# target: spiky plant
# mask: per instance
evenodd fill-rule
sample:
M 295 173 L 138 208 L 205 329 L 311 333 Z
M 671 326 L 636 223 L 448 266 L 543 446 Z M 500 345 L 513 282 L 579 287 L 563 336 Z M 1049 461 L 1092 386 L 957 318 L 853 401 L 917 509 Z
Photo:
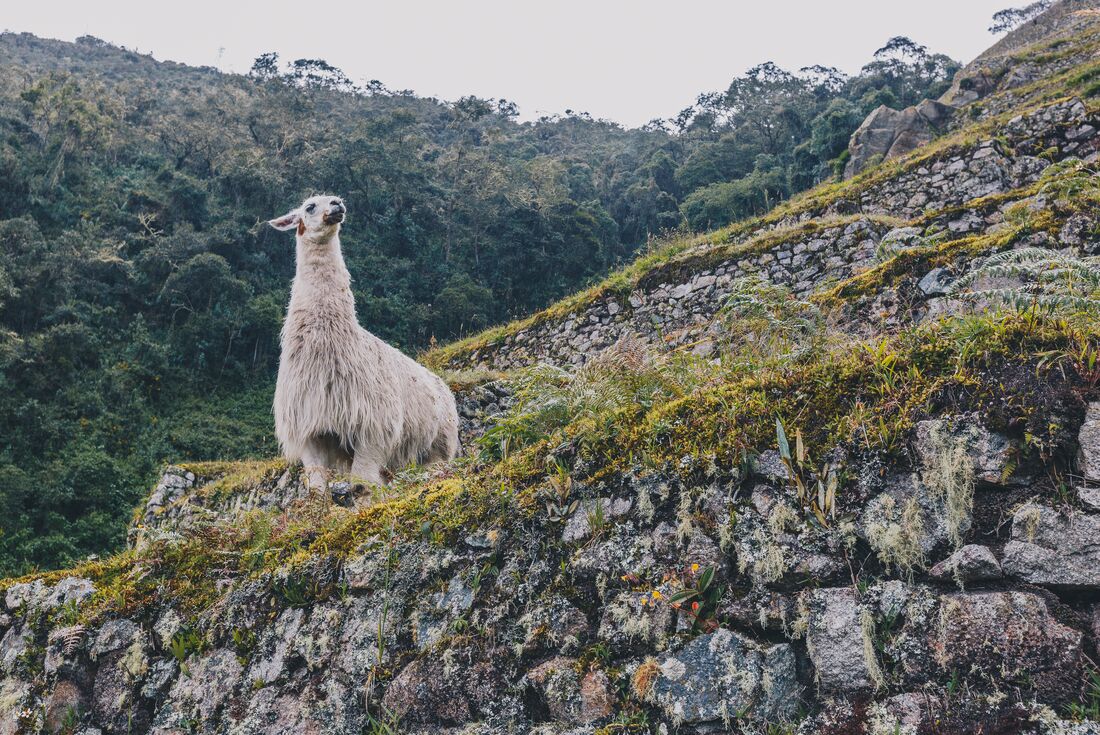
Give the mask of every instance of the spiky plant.
M 1042 248 L 1022 248 L 990 256 L 982 265 L 958 280 L 951 288 L 951 295 L 964 301 L 1005 305 L 1019 310 L 1039 308 L 1054 312 L 1087 313 L 1100 313 L 1100 259 L 1074 256 L 1066 253 Z M 981 287 L 984 283 L 994 285 Z

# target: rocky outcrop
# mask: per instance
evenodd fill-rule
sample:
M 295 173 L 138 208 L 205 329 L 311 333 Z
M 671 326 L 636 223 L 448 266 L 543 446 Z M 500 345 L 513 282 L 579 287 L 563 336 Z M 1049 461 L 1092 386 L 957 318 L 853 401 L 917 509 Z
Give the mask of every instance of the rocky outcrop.
M 1065 511 L 1029 504 L 1016 511 L 1012 521 L 1012 540 L 1006 545 L 1003 563 L 1005 572 L 1031 583 L 1066 588 L 1079 588 L 1092 589 L 1100 587 L 1100 517 L 1073 510 Z
M 875 163 L 901 157 L 932 141 L 936 135 L 947 129 L 955 112 L 954 108 L 944 103 L 925 99 L 920 104 L 898 111 L 884 105 L 874 110 L 854 133 L 849 144 L 849 159 L 845 169 L 845 177 L 851 177 Z

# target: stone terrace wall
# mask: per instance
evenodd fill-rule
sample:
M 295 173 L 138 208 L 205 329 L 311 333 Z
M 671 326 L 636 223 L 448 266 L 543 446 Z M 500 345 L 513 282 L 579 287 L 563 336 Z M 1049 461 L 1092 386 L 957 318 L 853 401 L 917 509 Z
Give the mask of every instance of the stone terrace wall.
M 694 344 L 697 352 L 705 354 L 714 347 L 707 337 L 715 316 L 725 302 L 737 278 L 760 274 L 773 282 L 788 285 L 793 292 L 804 297 L 826 280 L 841 280 L 873 264 L 876 247 L 890 227 L 874 219 L 868 218 L 806 234 L 792 233 L 791 238 L 762 253 L 732 258 L 693 272 L 678 279 L 664 280 L 636 290 L 625 299 L 612 296 L 599 300 L 584 311 L 560 322 L 547 322 L 505 338 L 503 342 L 457 357 L 450 365 L 454 368 L 469 366 L 507 370 L 538 362 L 581 365 L 591 353 L 608 347 L 625 334 L 634 334 L 653 343 L 662 342 L 675 346 Z
M 983 140 L 968 150 L 907 171 L 897 177 L 861 192 L 857 210 L 866 214 L 886 215 L 908 219 L 958 206 L 977 198 L 1003 193 L 1034 183 L 1052 163 L 1073 156 L 1085 159 L 1095 159 L 1100 151 L 1100 139 L 1097 135 L 1100 118 L 1090 115 L 1082 101 L 1074 99 L 1015 118 L 1007 124 L 1000 138 Z M 841 211 L 851 207 L 851 202 L 842 202 L 833 209 Z
M 690 270 L 690 265 L 662 282 L 646 283 L 626 298 L 608 297 L 561 321 L 547 321 L 490 345 L 453 358 L 448 367 L 455 369 L 474 367 L 508 370 L 542 361 L 560 365 L 580 365 L 594 352 L 606 348 L 625 335 L 634 334 L 653 343 L 690 347 L 702 355 L 712 350 L 713 321 L 728 296 L 735 278 L 759 273 L 803 296 L 873 266 L 876 247 L 891 228 L 875 216 L 908 219 L 940 215 L 935 226 L 958 236 L 985 229 L 987 222 L 974 209 L 952 210 L 981 197 L 1006 193 L 1034 183 L 1053 162 L 1073 157 L 1094 160 L 1100 158 L 1100 120 L 1075 98 L 1011 120 L 999 138 L 983 140 L 962 152 L 952 153 L 860 192 L 858 201 L 841 200 L 824 209 L 788 218 L 766 229 L 793 228 L 821 218 L 858 214 L 864 217 L 844 226 L 830 227 L 809 235 L 795 233 L 768 251 Z

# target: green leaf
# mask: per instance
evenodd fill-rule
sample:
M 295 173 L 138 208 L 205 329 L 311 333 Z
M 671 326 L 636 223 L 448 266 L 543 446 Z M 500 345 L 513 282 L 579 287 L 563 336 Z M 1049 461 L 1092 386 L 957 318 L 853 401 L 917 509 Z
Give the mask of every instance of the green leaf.
M 777 417 L 776 422 L 776 427 L 778 444 L 780 455 L 783 459 L 790 460 L 791 458 L 790 449 L 786 434 L 781 420 Z
M 689 600 L 699 595 L 698 590 L 689 588 L 680 591 L 670 596 L 668 601 L 671 603 L 677 603 Z
M 711 566 L 704 569 L 699 578 L 698 589 L 701 593 L 706 591 L 713 579 L 715 571 L 715 568 Z

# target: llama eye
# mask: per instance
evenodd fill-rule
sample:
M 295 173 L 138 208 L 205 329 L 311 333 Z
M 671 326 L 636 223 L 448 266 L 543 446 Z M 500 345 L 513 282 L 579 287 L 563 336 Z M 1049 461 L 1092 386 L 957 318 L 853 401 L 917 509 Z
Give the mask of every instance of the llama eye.
M 315 209 L 316 204 L 309 204 L 304 210 L 308 213 L 312 213 Z

